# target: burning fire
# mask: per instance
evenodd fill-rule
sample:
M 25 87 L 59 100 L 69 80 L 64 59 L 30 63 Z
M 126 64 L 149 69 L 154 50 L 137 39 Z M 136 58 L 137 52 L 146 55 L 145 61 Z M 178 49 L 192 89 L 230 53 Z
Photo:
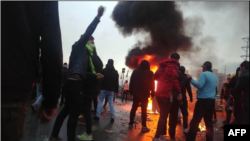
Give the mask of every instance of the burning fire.
M 147 109 L 149 112 L 147 113 L 154 113 L 152 110 L 152 99 L 150 98 L 148 98 L 148 104 Z M 149 55 L 147 55 L 143 57 L 140 61 L 145 60 L 149 61 L 150 63 L 150 60 L 155 56 Z M 158 66 L 152 66 L 151 64 L 151 69 L 150 67 L 151 71 L 153 71 L 155 74 L 156 70 L 157 72 Z M 157 89 L 157 81 L 155 81 L 155 92 Z M 156 109 L 155 113 L 158 114 L 157 110 Z
M 202 126 L 200 122 L 199 124 L 199 128 L 201 132 L 204 131 L 206 131 L 206 126 Z

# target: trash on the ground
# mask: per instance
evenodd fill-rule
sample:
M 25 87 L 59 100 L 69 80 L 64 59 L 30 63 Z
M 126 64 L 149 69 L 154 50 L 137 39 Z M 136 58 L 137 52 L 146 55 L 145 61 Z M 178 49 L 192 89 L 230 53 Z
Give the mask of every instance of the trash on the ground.
M 110 130 L 104 130 L 109 133 L 114 133 L 114 131 Z

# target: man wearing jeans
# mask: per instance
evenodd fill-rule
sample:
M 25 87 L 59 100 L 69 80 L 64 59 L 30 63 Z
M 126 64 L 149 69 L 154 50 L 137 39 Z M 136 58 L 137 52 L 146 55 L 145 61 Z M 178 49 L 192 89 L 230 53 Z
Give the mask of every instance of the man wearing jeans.
M 167 119 L 170 112 L 171 106 L 173 99 L 180 101 L 182 100 L 181 87 L 180 89 L 178 70 L 179 70 L 178 63 L 178 62 L 180 58 L 179 54 L 175 53 L 173 53 L 170 58 L 167 59 L 162 61 L 159 66 L 158 70 L 156 72 L 154 77 L 157 82 L 157 89 L 155 94 L 160 110 L 160 117 L 158 122 L 157 129 L 155 137 L 153 141 L 162 141 L 167 139 L 162 135 L 166 135 L 166 131 Z M 178 111 L 178 107 L 177 107 L 177 113 Z M 176 119 L 177 121 L 177 116 Z
M 187 79 L 191 79 L 191 84 L 195 86 L 198 90 L 197 91 L 197 100 L 194 111 L 193 117 L 190 123 L 190 129 L 187 135 L 186 140 L 187 141 L 195 141 L 196 136 L 198 129 L 200 121 L 201 121 L 203 117 L 206 125 L 206 141 L 213 141 L 214 130 L 213 127 L 213 121 L 212 121 L 215 108 L 215 98 L 217 82 L 217 77 L 212 71 L 212 63 L 208 61 L 203 64 L 203 72 L 200 74 L 198 82 L 193 79 L 192 79 L 190 75 L 187 75 Z
M 39 49 L 41 49 L 41 60 L 43 67 L 42 71 L 43 83 L 43 100 L 42 100 L 39 113 L 42 123 L 49 122 L 56 114 L 56 108 L 61 88 L 62 72 L 61 74 L 62 66 L 62 52 L 61 35 L 58 8 L 58 2 L 38 1 L 34 2 L 12 1 L 1 2 L 1 34 L 3 35 L 1 38 L 1 59 L 3 60 L 1 66 L 1 135 L 1 141 L 20 141 L 23 135 L 23 130 L 25 118 L 27 110 L 27 103 L 28 95 L 32 90 L 32 86 L 37 77 L 39 60 Z
M 105 69 L 103 69 L 102 73 L 104 76 L 104 77 L 101 82 L 102 83 L 101 88 L 101 92 L 99 96 L 99 99 L 97 109 L 96 117 L 94 119 L 98 121 L 101 113 L 103 101 L 105 97 L 107 97 L 109 104 L 111 117 L 111 121 L 113 124 L 114 120 L 114 103 L 113 105 L 114 90 L 115 88 L 115 93 L 118 93 L 119 81 L 119 76 L 117 70 L 116 71 L 113 65 L 113 63 L 114 63 L 112 59 L 109 59 Z

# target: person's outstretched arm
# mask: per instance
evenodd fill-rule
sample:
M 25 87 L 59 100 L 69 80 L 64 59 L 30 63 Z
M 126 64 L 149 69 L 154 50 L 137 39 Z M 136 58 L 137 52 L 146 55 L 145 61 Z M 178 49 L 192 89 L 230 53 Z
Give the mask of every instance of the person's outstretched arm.
M 206 81 L 204 73 L 201 73 L 199 78 L 198 81 L 198 82 L 193 79 L 191 79 L 191 84 L 195 86 L 196 88 L 201 89 L 204 85 Z
M 85 47 L 85 46 L 88 41 L 90 37 L 93 33 L 95 30 L 97 26 L 100 21 L 101 16 L 102 16 L 104 11 L 104 7 L 100 6 L 98 10 L 98 14 L 97 15 L 88 27 L 85 32 L 80 38 L 77 43 L 77 45 L 82 46 L 80 47 Z

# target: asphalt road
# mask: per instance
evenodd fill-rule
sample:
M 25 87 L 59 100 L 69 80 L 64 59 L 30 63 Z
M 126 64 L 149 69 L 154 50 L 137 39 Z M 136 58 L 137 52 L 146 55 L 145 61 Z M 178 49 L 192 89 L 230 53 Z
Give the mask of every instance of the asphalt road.
M 130 101 L 126 103 L 121 103 L 121 101 L 118 97 L 117 99 L 118 104 L 115 105 L 115 122 L 111 125 L 110 120 L 109 108 L 107 105 L 107 110 L 103 112 L 99 122 L 93 120 L 93 124 L 97 129 L 93 133 L 93 140 L 96 141 L 151 141 L 155 134 L 159 115 L 148 114 L 148 118 L 147 125 L 151 130 L 147 133 L 141 133 L 141 127 L 140 120 L 141 122 L 140 113 L 140 108 L 138 108 L 135 120 L 139 123 L 131 130 L 128 129 L 129 113 L 131 108 L 132 102 Z M 52 131 L 52 128 L 54 124 L 55 118 L 49 123 L 44 125 L 40 124 L 37 118 L 37 113 L 33 113 L 30 107 L 32 101 L 29 101 L 27 107 L 28 107 L 27 114 L 25 122 L 24 137 L 21 141 L 47 141 Z M 223 130 L 219 128 L 222 126 L 222 121 L 221 114 L 219 113 L 217 114 L 218 122 L 214 126 L 215 130 L 214 141 L 223 141 Z M 176 139 L 180 141 L 185 141 L 185 136 L 183 133 L 183 128 L 181 124 L 178 124 L 176 131 Z M 67 141 L 66 126 L 67 118 L 66 118 L 60 132 L 59 136 L 63 138 L 63 141 Z M 195 102 L 191 103 L 188 103 L 189 116 L 188 120 L 190 121 L 193 115 L 194 106 Z M 85 132 L 85 125 L 78 125 L 77 130 L 77 135 L 81 134 Z M 197 136 L 196 141 L 205 141 L 205 133 L 198 133 Z M 58 112 L 62 108 L 58 106 Z M 82 118 L 81 122 L 84 122 Z M 204 125 L 203 121 L 201 125 Z M 169 138 L 168 134 L 166 138 Z

